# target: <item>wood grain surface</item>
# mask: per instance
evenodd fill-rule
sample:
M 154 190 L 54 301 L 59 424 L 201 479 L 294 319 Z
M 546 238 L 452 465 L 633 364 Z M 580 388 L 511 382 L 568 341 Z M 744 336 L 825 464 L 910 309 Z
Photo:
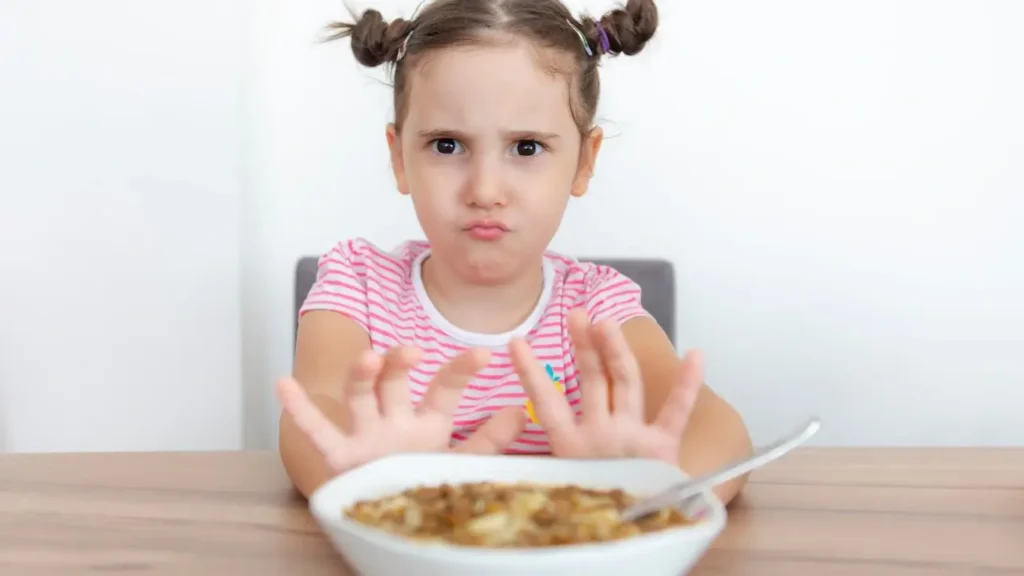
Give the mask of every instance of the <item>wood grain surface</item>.
M 310 576 L 351 574 L 307 513 L 305 501 L 294 495 L 274 452 L 232 452 L 228 453 L 156 453 L 0 455 L 0 575 L 9 576 L 112 574 L 182 575 L 225 574 Z M 745 494 L 731 507 L 729 525 L 693 575 L 822 576 L 911 576 L 1024 574 L 1024 449 L 850 449 L 804 448 L 753 474 Z

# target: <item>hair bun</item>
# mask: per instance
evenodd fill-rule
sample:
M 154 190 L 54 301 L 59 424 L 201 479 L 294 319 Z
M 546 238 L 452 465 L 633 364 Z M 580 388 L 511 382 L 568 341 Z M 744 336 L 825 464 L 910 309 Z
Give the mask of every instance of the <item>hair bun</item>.
M 387 62 L 395 62 L 400 48 L 411 28 L 411 24 L 408 20 L 398 19 L 387 23 L 379 11 L 368 8 L 355 23 L 332 23 L 327 28 L 337 31 L 326 39 L 329 41 L 346 37 L 351 37 L 351 48 L 357 61 L 367 67 L 375 67 Z
M 608 49 L 605 53 L 614 55 L 619 54 L 634 55 L 640 52 L 654 35 L 658 25 L 658 12 L 654 0 L 628 0 L 623 8 L 610 11 L 600 18 L 600 26 L 607 37 Z M 589 18 L 583 18 L 584 33 L 591 45 L 600 48 L 602 44 L 601 33 L 597 22 Z

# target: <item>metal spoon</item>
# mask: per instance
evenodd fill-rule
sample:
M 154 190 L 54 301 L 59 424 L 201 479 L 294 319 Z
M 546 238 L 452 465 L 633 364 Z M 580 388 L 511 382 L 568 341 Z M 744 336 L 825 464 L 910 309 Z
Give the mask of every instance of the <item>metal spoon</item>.
M 675 485 L 653 496 L 642 500 L 625 509 L 621 515 L 622 521 L 633 521 L 668 507 L 677 505 L 709 488 L 733 479 L 773 461 L 779 458 L 805 442 L 815 434 L 820 427 L 820 420 L 812 417 L 808 422 L 788 435 L 755 451 L 751 457 L 735 462 L 714 472 L 697 477 Z

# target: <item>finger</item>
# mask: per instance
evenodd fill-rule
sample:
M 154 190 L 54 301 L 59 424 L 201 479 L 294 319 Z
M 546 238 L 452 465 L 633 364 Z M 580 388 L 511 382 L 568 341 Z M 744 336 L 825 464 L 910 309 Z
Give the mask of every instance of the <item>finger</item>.
M 495 413 L 475 432 L 466 440 L 457 446 L 454 451 L 463 453 L 482 454 L 497 454 L 501 453 L 514 442 L 524 428 L 527 418 L 521 409 L 514 407 L 507 407 Z
M 348 437 L 320 411 L 300 385 L 292 378 L 283 378 L 277 382 L 275 389 L 278 399 L 286 413 L 288 413 L 298 428 L 306 435 L 332 468 L 336 470 L 343 470 L 349 467 L 348 461 L 354 453 L 352 443 Z
M 576 425 L 574 413 L 565 397 L 553 383 L 533 354 L 528 344 L 520 338 L 513 338 L 509 344 L 510 356 L 520 378 L 520 382 L 532 403 L 535 414 L 553 444 L 573 442 Z
M 684 432 L 695 405 L 704 381 L 702 356 L 698 351 L 687 353 L 680 365 L 678 379 L 671 390 L 653 424 L 668 433 L 679 436 Z
M 595 327 L 597 347 L 612 383 L 612 402 L 615 414 L 621 414 L 644 421 L 644 395 L 642 379 L 638 363 L 618 323 L 610 318 L 602 321 Z
M 380 404 L 380 412 L 385 417 L 393 417 L 412 414 L 413 410 L 409 388 L 409 372 L 419 361 L 422 355 L 418 349 L 407 347 L 395 347 L 388 351 L 385 357 L 382 370 L 377 382 L 376 391 Z
M 487 365 L 490 357 L 489 350 L 481 348 L 473 348 L 462 353 L 446 364 L 438 371 L 425 394 L 417 410 L 419 413 L 432 412 L 441 414 L 448 418 L 453 416 L 460 403 L 464 388 L 475 375 Z
M 599 352 L 595 345 L 590 323 L 585 309 L 576 309 L 569 312 L 568 317 L 568 327 L 577 366 L 580 372 L 581 404 L 583 419 L 607 419 L 610 411 L 608 386 Z
M 366 351 L 360 358 L 353 367 L 346 385 L 343 397 L 349 413 L 352 432 L 358 432 L 372 428 L 380 420 L 380 412 L 378 399 L 375 390 L 375 385 L 382 368 L 382 358 L 372 351 Z

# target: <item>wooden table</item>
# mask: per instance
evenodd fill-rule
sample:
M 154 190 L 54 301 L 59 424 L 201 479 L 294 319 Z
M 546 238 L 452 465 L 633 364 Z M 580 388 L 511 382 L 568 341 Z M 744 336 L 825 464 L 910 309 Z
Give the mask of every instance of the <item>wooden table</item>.
M 193 453 L 0 455 L 0 574 L 14 576 L 100 574 L 195 575 L 350 575 L 311 519 L 302 500 L 294 496 L 274 453 L 239 452 L 235 453 Z M 812 449 L 808 447 L 754 474 L 744 496 L 731 509 L 730 523 L 694 575 L 889 576 L 1024 574 L 1024 450 L 927 449 Z

